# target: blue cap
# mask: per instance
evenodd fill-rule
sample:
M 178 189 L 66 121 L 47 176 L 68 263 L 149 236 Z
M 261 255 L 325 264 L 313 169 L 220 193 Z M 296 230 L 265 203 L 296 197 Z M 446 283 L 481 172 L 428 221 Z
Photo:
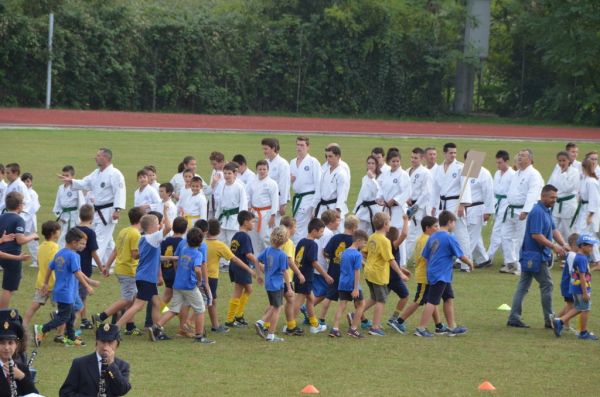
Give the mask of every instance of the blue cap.
M 577 240 L 576 243 L 578 246 L 582 244 L 594 245 L 595 244 L 599 243 L 599 241 L 590 235 L 580 235 Z
M 116 325 L 105 323 L 107 324 L 102 324 L 97 328 L 96 333 L 96 340 L 109 342 L 114 341 L 120 341 L 120 334 L 119 329 Z

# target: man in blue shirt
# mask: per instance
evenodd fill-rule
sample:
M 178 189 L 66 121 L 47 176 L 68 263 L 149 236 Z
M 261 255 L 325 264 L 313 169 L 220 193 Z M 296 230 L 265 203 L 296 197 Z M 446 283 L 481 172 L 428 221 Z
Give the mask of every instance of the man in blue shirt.
M 507 326 L 521 328 L 530 328 L 521 320 L 522 302 L 530 287 L 533 279 L 537 281 L 539 285 L 544 316 L 545 328 L 551 328 L 552 302 L 553 285 L 550 270 L 552 262 L 552 250 L 557 255 L 561 256 L 565 255 L 565 251 L 568 247 L 560 233 L 556 228 L 552 219 L 552 209 L 557 199 L 557 188 L 552 185 L 545 185 L 542 190 L 540 201 L 533 207 L 527 218 L 525 234 L 520 253 L 521 274 L 517 289 L 513 298 L 512 308 L 508 319 Z M 559 244 L 553 243 L 552 238 Z

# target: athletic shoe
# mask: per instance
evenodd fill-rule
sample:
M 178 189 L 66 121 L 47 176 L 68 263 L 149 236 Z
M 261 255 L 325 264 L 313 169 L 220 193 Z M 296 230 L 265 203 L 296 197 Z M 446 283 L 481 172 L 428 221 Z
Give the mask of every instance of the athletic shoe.
M 403 324 L 398 323 L 396 320 L 390 319 L 387 323 L 390 327 L 399 333 L 404 335 L 406 332 L 406 328 L 405 324 L 401 323 Z
M 92 314 L 91 319 L 94 328 L 98 328 L 102 323 L 102 321 L 100 318 L 100 313 L 96 314 Z
M 286 329 L 285 333 L 290 336 L 302 336 L 304 335 L 304 331 L 303 329 L 299 327 L 296 327 L 292 329 Z
M 587 331 L 583 331 L 578 335 L 578 339 L 587 340 L 594 340 L 592 341 L 598 340 L 598 337 L 592 333 L 591 333 Z
M 364 329 L 368 330 L 369 329 L 372 327 L 372 321 L 367 319 L 366 321 L 361 320 L 361 328 Z
M 64 336 L 62 335 L 56 335 L 53 340 L 54 342 L 59 343 L 64 343 Z
M 87 320 L 83 320 L 80 325 L 80 329 L 94 329 L 94 327 L 92 323 L 89 320 L 85 319 Z
M 436 327 L 435 332 L 436 335 L 445 335 L 451 332 L 451 329 L 449 328 L 444 324 L 443 323 L 441 327 Z
M 327 326 L 321 324 L 315 327 L 311 326 L 310 329 L 310 333 L 312 334 L 316 334 L 327 331 Z
M 352 328 L 353 316 L 354 314 L 352 312 L 348 312 L 350 313 L 347 313 L 346 317 L 348 322 L 349 327 Z
M 285 340 L 282 338 L 277 336 L 273 336 L 273 338 L 267 338 L 266 341 L 271 343 L 276 342 L 282 342 Z
M 511 271 L 511 267 L 507 264 L 506 264 L 500 268 L 499 271 L 501 273 L 510 273 Z
M 468 331 L 468 329 L 466 327 L 458 326 L 453 329 L 450 329 L 450 332 L 446 335 L 450 336 L 454 336 L 467 333 Z
M 435 336 L 426 329 L 422 329 L 416 328 L 414 334 L 416 336 L 421 337 L 425 337 L 427 338 Z
M 149 336 L 149 340 L 153 342 L 156 342 L 159 334 L 160 332 L 160 328 L 157 326 L 153 325 L 152 327 L 147 328 L 148 336 Z
M 240 328 L 243 326 L 237 322 L 235 320 L 231 322 L 225 322 L 224 325 L 229 328 Z
M 138 328 L 132 328 L 134 329 L 124 331 L 124 334 L 130 336 L 139 336 L 143 335 L 144 332 Z
M 563 324 L 560 318 L 555 318 L 552 323 L 554 332 L 556 336 L 556 337 L 560 337 L 562 332 Z
M 206 336 L 203 335 L 194 337 L 193 343 L 194 342 L 196 343 L 207 344 L 214 344 L 215 342 L 216 341 L 207 338 Z
M 332 329 L 329 334 L 330 337 L 334 338 L 338 338 L 342 336 L 339 330 L 337 329 Z
M 461 268 L 460 271 L 461 272 L 469 273 L 471 272 L 470 268 Z
M 237 322 L 240 326 L 245 327 L 247 327 L 249 325 L 248 323 L 243 316 L 241 317 L 235 317 L 235 322 Z
M 351 336 L 351 337 L 360 339 L 365 337 L 359 332 L 359 331 L 350 327 L 347 332 L 347 335 Z
M 40 347 L 41 343 L 43 340 L 45 335 L 42 330 L 43 326 L 38 324 L 33 325 L 33 330 L 34 342 L 36 346 L 36 347 Z
M 68 338 L 64 338 L 64 339 L 63 343 L 65 347 L 75 347 L 86 346 L 86 343 L 82 340 L 78 338 L 76 338 L 73 340 L 72 340 Z
M 480 269 L 492 266 L 492 262 L 491 260 L 487 260 L 487 261 L 477 264 L 475 266 L 476 269 Z
M 258 336 L 259 336 L 264 339 L 266 338 L 266 333 L 264 328 L 264 324 L 259 322 L 260 321 L 256 321 L 254 325 L 255 330 Z
M 529 328 L 531 327 L 520 320 L 516 320 L 512 321 L 510 319 L 507 323 L 507 326 L 511 327 L 520 328 Z
M 224 334 L 222 333 L 227 333 L 230 331 L 229 328 L 226 327 L 222 325 L 220 325 L 220 326 L 216 328 L 212 327 L 211 330 L 212 332 L 219 333 Z
M 371 327 L 368 332 L 369 335 L 378 336 L 385 336 L 385 332 L 382 329 L 378 328 L 376 329 Z
M 307 308 L 305 304 L 304 304 L 300 306 L 300 311 L 304 317 L 304 324 L 306 325 L 310 324 Z

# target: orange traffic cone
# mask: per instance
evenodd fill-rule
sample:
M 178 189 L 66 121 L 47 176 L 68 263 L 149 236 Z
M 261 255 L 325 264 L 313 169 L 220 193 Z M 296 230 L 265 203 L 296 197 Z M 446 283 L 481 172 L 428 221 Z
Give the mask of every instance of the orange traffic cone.
M 479 385 L 478 389 L 480 390 L 491 391 L 496 390 L 496 389 L 489 381 L 485 381 Z
M 301 390 L 301 393 L 306 394 L 319 394 L 320 392 L 314 385 L 310 384 L 306 386 Z

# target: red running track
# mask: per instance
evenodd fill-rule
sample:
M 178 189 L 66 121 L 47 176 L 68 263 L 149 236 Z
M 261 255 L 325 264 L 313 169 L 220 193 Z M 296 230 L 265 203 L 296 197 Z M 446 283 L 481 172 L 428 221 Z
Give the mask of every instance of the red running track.
M 103 111 L 57 110 L 14 108 L 2 108 L 0 112 L 0 126 L 26 126 L 37 127 L 143 129 L 176 130 L 216 130 L 297 133 L 332 133 L 363 135 L 430 136 L 480 137 L 500 139 L 504 138 L 521 139 L 577 140 L 600 141 L 600 128 L 577 128 L 537 126 L 428 122 L 419 122 L 353 119 L 302 118 L 288 117 L 206 115 Z

